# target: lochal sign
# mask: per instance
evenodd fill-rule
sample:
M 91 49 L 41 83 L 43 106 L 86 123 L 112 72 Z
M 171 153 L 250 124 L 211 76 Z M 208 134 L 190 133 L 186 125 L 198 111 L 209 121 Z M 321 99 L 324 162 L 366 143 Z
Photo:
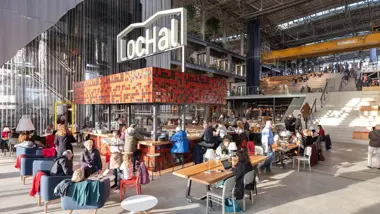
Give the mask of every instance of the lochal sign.
M 120 33 L 117 35 L 117 61 L 118 63 L 126 61 L 138 59 L 182 47 L 187 45 L 187 16 L 186 9 L 182 8 L 177 8 L 158 12 L 143 22 L 139 23 L 135 23 L 130 25 Z M 133 30 L 137 28 L 148 28 L 142 33 L 146 35 L 139 37 L 135 40 L 126 41 L 125 37 Z M 156 26 L 154 26 L 154 22 L 165 16 L 171 16 L 170 24 L 170 28 L 164 27 L 160 29 Z M 174 17 L 174 15 L 180 15 L 180 21 Z

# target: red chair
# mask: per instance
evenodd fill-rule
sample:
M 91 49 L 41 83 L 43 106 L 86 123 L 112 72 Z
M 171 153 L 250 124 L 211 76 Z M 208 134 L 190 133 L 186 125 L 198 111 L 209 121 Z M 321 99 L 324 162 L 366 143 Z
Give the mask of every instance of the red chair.
M 132 179 L 128 180 L 120 180 L 120 201 L 122 201 L 123 195 L 127 194 L 126 193 L 126 189 L 127 185 L 131 185 L 135 184 L 136 190 L 136 194 L 138 195 L 142 194 L 141 184 L 139 182 L 139 177 L 135 176 L 133 176 Z
M 46 138 L 46 147 L 49 148 L 55 148 L 54 139 L 55 141 L 55 135 L 51 134 L 52 135 L 47 135 Z

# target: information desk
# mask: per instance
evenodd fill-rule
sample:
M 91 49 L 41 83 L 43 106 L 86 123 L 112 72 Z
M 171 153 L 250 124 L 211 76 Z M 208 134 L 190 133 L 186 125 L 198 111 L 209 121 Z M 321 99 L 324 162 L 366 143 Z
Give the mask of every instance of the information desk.
M 154 141 L 150 139 L 146 139 L 138 142 L 138 146 L 139 154 L 139 161 L 144 161 L 147 167 L 149 159 L 147 155 L 150 154 L 158 153 L 161 155 L 153 159 L 150 159 L 149 166 L 159 163 L 161 170 L 166 169 L 172 167 L 172 162 L 173 164 L 172 157 L 170 151 L 172 147 L 172 142 L 168 141 Z M 112 134 L 100 134 L 89 132 L 83 132 L 84 134 L 88 134 L 93 142 L 95 146 L 99 151 L 101 155 L 106 157 L 110 155 L 110 150 L 109 145 L 101 141 L 102 138 L 108 138 L 112 137 Z M 184 154 L 183 155 L 185 164 L 192 162 L 192 150 L 195 146 L 201 140 L 199 136 L 192 135 L 188 137 L 189 145 L 189 152 Z M 155 168 L 158 170 L 158 167 Z

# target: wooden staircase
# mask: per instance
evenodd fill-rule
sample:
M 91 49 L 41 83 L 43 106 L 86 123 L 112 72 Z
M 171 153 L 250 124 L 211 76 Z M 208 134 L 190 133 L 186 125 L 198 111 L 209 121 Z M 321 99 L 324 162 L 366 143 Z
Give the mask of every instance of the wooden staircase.
M 355 130 L 352 135 L 352 139 L 355 140 L 363 140 L 368 141 L 368 134 L 370 130 L 370 128 L 376 125 L 376 124 L 380 124 L 380 92 L 375 90 L 373 91 L 364 91 L 362 92 L 363 96 L 361 101 L 361 105 L 359 109 L 359 116 L 363 121 L 367 120 L 367 124 L 362 124 L 358 126 L 355 126 Z

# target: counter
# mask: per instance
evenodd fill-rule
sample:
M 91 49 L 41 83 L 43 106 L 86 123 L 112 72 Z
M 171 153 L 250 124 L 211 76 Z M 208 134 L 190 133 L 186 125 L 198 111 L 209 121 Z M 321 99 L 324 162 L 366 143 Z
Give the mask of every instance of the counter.
M 163 170 L 172 167 L 172 157 L 170 151 L 172 147 L 172 141 L 154 141 L 150 139 L 145 139 L 138 142 L 139 156 L 139 161 L 145 161 L 146 166 L 154 164 L 161 163 L 161 170 Z M 90 135 L 90 139 L 93 140 L 95 146 L 99 151 L 102 156 L 105 156 L 101 159 L 107 160 L 110 154 L 110 150 L 108 144 L 102 143 L 101 138 L 107 138 L 112 137 L 112 134 L 100 134 L 89 132 L 84 132 L 82 133 Z M 189 152 L 184 155 L 184 162 L 187 163 L 192 162 L 192 149 L 197 143 L 201 141 L 200 137 L 197 135 L 188 135 L 189 147 Z M 154 161 L 149 159 L 147 155 L 149 154 L 153 154 L 158 152 L 161 156 L 156 157 Z
M 144 161 L 147 166 L 151 166 L 155 164 L 159 166 L 160 164 L 161 170 L 171 168 L 173 163 L 175 164 L 173 160 L 172 156 L 170 152 L 172 147 L 172 141 L 159 141 L 147 140 L 143 140 L 139 142 L 138 146 L 139 148 L 139 160 Z M 193 162 L 192 155 L 192 150 L 196 145 L 201 140 L 199 136 L 192 136 L 192 135 L 188 137 L 189 147 L 189 152 L 183 154 L 184 164 L 188 163 Z M 153 160 L 148 158 L 148 154 L 154 154 L 156 153 L 161 154 Z

